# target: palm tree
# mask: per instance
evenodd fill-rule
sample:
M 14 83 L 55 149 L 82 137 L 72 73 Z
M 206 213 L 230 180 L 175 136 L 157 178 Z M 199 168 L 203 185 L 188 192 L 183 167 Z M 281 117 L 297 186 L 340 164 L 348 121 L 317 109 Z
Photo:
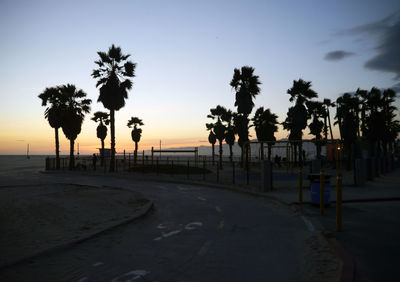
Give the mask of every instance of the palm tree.
M 107 126 L 105 125 L 109 125 L 110 120 L 109 119 L 109 114 L 104 112 L 98 111 L 97 110 L 92 118 L 92 120 L 96 122 L 100 122 L 97 128 L 97 136 L 101 141 L 101 166 L 105 165 L 104 164 L 104 141 L 107 135 Z
M 313 101 L 307 101 L 306 103 L 307 105 L 309 117 L 312 118 L 312 122 L 309 125 L 310 130 L 310 134 L 311 134 L 315 136 L 315 145 L 317 149 L 317 159 L 321 159 L 321 140 L 322 138 L 321 133 L 323 130 L 324 124 L 323 122 L 319 120 L 319 118 L 324 117 L 326 112 L 324 108 L 324 104 L 323 102 Z
M 104 107 L 110 110 L 111 145 L 110 173 L 115 170 L 115 112 L 124 107 L 125 101 L 128 97 L 128 92 L 132 87 L 132 81 L 128 78 L 133 78 L 135 75 L 136 64 L 127 60 L 130 55 L 125 55 L 121 52 L 121 48 L 113 45 L 109 48 L 108 52 L 97 52 L 100 58 L 100 60 L 94 62 L 98 65 L 98 69 L 93 70 L 92 75 L 93 78 L 99 78 L 95 87 L 100 87 L 100 94 L 97 102 L 102 102 Z
M 237 111 L 238 115 L 235 120 L 239 126 L 238 131 L 239 138 L 238 142 L 242 149 L 242 155 L 243 157 L 244 144 L 247 144 L 246 149 L 246 165 L 248 162 L 248 149 L 249 145 L 247 142 L 249 139 L 249 121 L 248 117 L 252 111 L 254 105 L 253 100 L 260 92 L 259 86 L 261 83 L 258 76 L 254 75 L 254 68 L 247 66 L 243 66 L 240 70 L 235 67 L 234 72 L 230 85 L 236 92 L 235 104 L 233 105 L 237 106 Z
M 133 125 L 133 129 L 131 133 L 132 140 L 133 140 L 135 144 L 134 157 L 134 165 L 135 167 L 137 162 L 138 142 L 140 141 L 141 137 L 142 129 L 137 127 L 139 126 L 143 126 L 144 124 L 141 119 L 140 119 L 137 117 L 130 117 L 132 118 L 128 121 L 127 126 L 131 129 Z
M 230 153 L 230 162 L 234 161 L 233 160 L 233 152 L 232 148 L 234 144 L 235 140 L 235 128 L 233 122 L 234 117 L 234 113 L 230 110 L 228 110 L 221 116 L 222 122 L 223 120 L 226 124 L 225 142 L 229 145 Z
M 331 122 L 330 116 L 329 107 L 334 107 L 337 105 L 329 99 L 325 98 L 323 101 L 323 104 L 325 108 L 326 114 L 324 114 L 324 118 L 325 128 L 328 127 L 329 127 L 331 139 L 333 143 L 333 136 Z M 325 140 L 327 140 L 327 130 L 324 129 L 325 136 Z M 326 124 L 326 116 L 328 119 L 328 124 Z
M 89 113 L 90 109 L 91 99 L 83 99 L 86 97 L 86 93 L 81 90 L 78 90 L 75 85 L 68 84 L 58 87 L 61 93 L 65 100 L 65 107 L 63 111 L 62 128 L 66 138 L 70 140 L 70 160 L 69 169 L 73 170 L 75 166 L 74 163 L 74 144 L 75 140 L 81 131 L 82 122 L 83 122 L 85 113 Z
M 268 160 L 271 161 L 271 155 L 272 147 L 275 143 L 276 139 L 274 134 L 278 129 L 277 125 L 278 123 L 277 119 L 277 115 L 271 113 L 270 109 L 264 110 L 264 107 L 259 107 L 256 111 L 254 116 L 252 120 L 255 127 L 256 135 L 259 142 L 268 142 Z M 261 158 L 264 159 L 263 143 L 261 145 Z
M 337 120 L 334 124 L 338 124 L 340 132 L 341 138 L 343 141 L 344 146 L 344 150 L 347 156 L 347 169 L 350 169 L 352 160 L 353 158 L 355 142 L 357 138 L 357 132 L 359 128 L 359 120 L 358 116 L 359 110 L 359 100 L 357 96 L 353 96 L 349 93 L 345 93 L 336 100 L 336 104 L 337 110 L 335 118 Z
M 214 132 L 213 133 L 214 128 L 214 124 L 212 123 L 207 123 L 206 126 L 207 130 L 211 131 L 210 132 L 208 138 L 209 143 L 213 144 L 212 145 L 212 163 L 214 166 L 215 156 L 215 150 L 216 136 Z
M 296 102 L 291 114 L 292 114 L 293 124 L 292 122 L 293 127 L 290 129 L 292 138 L 299 138 L 299 143 L 294 144 L 295 152 L 295 162 L 296 160 L 296 144 L 299 148 L 299 160 L 302 164 L 302 141 L 303 130 L 307 127 L 308 112 L 304 105 L 308 101 L 313 98 L 317 98 L 318 94 L 313 90 L 311 88 L 312 85 L 310 80 L 307 82 L 300 78 L 298 81 L 294 80 L 292 88 L 288 89 L 286 93 L 291 96 L 289 100 L 291 102 Z
M 396 116 L 395 111 L 397 111 L 397 107 L 391 104 L 395 103 L 396 93 L 391 89 L 387 89 L 383 91 L 382 100 L 382 111 L 384 115 L 384 125 L 385 129 L 382 138 L 384 153 L 387 154 L 387 145 L 389 145 L 389 152 L 392 153 L 393 148 L 393 144 L 395 141 L 400 130 L 400 125 L 398 120 L 395 120 Z
M 222 156 L 223 152 L 222 143 L 225 138 L 225 136 L 226 126 L 223 125 L 221 120 L 224 115 L 226 114 L 227 110 L 226 108 L 219 105 L 216 106 L 218 107 L 210 109 L 211 114 L 210 114 L 206 117 L 213 119 L 217 118 L 217 122 L 215 123 L 213 128 L 216 139 L 219 141 L 219 166 L 221 170 L 222 168 Z
M 62 118 L 63 108 L 64 104 L 63 97 L 57 87 L 50 87 L 52 88 L 47 88 L 40 94 L 38 96 L 42 101 L 42 106 L 46 106 L 49 104 L 45 111 L 45 117 L 48 121 L 50 125 L 55 131 L 55 136 L 56 158 L 56 169 L 60 169 L 59 148 L 59 133 L 58 131 L 62 124 Z

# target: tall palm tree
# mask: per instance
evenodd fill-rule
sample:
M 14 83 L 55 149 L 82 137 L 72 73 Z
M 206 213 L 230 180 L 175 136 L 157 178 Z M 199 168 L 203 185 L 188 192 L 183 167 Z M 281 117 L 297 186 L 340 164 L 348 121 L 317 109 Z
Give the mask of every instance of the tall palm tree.
M 133 129 L 131 133 L 132 140 L 133 140 L 135 144 L 134 157 L 134 165 L 136 166 L 137 161 L 138 143 L 140 141 L 141 137 L 142 129 L 137 127 L 139 126 L 143 126 L 144 124 L 141 119 L 140 119 L 137 117 L 130 117 L 132 118 L 128 121 L 127 126 L 131 129 L 133 125 Z
M 225 138 L 225 135 L 226 127 L 222 122 L 222 116 L 226 115 L 227 110 L 226 108 L 219 105 L 218 105 L 214 108 L 210 109 L 211 114 L 210 114 L 206 117 L 213 119 L 217 118 L 217 122 L 214 125 L 213 130 L 214 128 L 214 133 L 216 138 L 219 142 L 219 166 L 221 170 L 222 168 L 222 156 L 223 152 L 222 143 Z
M 121 52 L 121 48 L 113 45 L 109 48 L 108 52 L 97 52 L 100 58 L 99 60 L 94 62 L 98 65 L 98 69 L 93 70 L 92 77 L 98 79 L 96 87 L 100 87 L 100 94 L 97 102 L 102 102 L 104 107 L 110 110 L 111 147 L 110 171 L 113 172 L 115 169 L 115 112 L 124 107 L 125 101 L 128 97 L 128 92 L 132 87 L 132 81 L 128 78 L 133 78 L 135 75 L 136 64 L 127 60 L 131 55 L 125 55 Z
M 215 150 L 216 136 L 213 130 L 214 130 L 214 124 L 212 123 L 207 123 L 206 126 L 207 130 L 210 131 L 208 138 L 209 143 L 213 144 L 212 145 L 212 163 L 214 166 L 215 158 Z
M 232 148 L 234 144 L 235 140 L 235 128 L 233 122 L 234 117 L 234 113 L 230 110 L 228 110 L 221 116 L 222 122 L 223 120 L 226 124 L 225 142 L 229 145 L 230 153 L 230 162 L 234 161 L 233 160 L 233 152 Z
M 301 77 L 298 81 L 294 80 L 292 88 L 288 89 L 287 92 L 290 96 L 289 102 L 295 102 L 294 110 L 293 108 L 292 112 L 293 126 L 290 130 L 292 136 L 292 131 L 294 131 L 292 138 L 299 138 L 300 143 L 295 143 L 294 145 L 296 153 L 296 146 L 298 146 L 299 150 L 299 159 L 302 164 L 302 141 L 301 143 L 303 133 L 302 131 L 307 127 L 308 112 L 305 107 L 305 103 L 313 98 L 317 98 L 318 94 L 310 87 L 312 86 L 311 81 L 304 81 Z M 295 155 L 295 161 L 296 159 L 296 154 Z
M 400 125 L 398 120 L 395 120 L 396 116 L 395 111 L 397 111 L 397 107 L 392 104 L 395 102 L 396 94 L 393 90 L 389 88 L 383 91 L 382 98 L 382 110 L 384 117 L 384 127 L 385 129 L 382 138 L 384 153 L 387 154 L 387 145 L 389 145 L 389 152 L 392 153 L 393 145 L 395 141 L 400 130 Z
M 97 136 L 101 141 L 101 166 L 105 165 L 104 164 L 104 141 L 107 135 L 107 126 L 105 125 L 109 125 L 110 120 L 109 119 L 109 114 L 104 112 L 98 111 L 97 111 L 91 119 L 92 120 L 96 122 L 99 122 L 99 124 L 96 131 L 97 131 Z
M 331 123 L 330 114 L 329 108 L 331 107 L 335 107 L 337 105 L 329 99 L 326 98 L 323 100 L 323 104 L 325 108 L 326 114 L 324 117 L 325 127 L 329 127 L 330 134 L 332 142 L 333 142 L 333 135 Z M 326 129 L 325 138 L 327 141 L 327 131 Z M 328 120 L 328 124 L 326 124 L 326 116 Z
M 63 111 L 62 128 L 65 135 L 70 141 L 70 160 L 69 169 L 73 170 L 75 166 L 74 163 L 74 144 L 75 140 L 81 131 L 81 127 L 83 122 L 85 113 L 89 113 L 90 109 L 91 99 L 83 99 L 86 97 L 86 93 L 82 90 L 78 90 L 75 85 L 67 84 L 59 87 L 61 93 L 65 100 L 65 107 Z
M 246 143 L 249 139 L 249 121 L 248 117 L 254 108 L 254 104 L 253 100 L 260 92 L 259 86 L 261 83 L 258 76 L 254 75 L 254 68 L 247 66 L 243 66 L 240 70 L 235 67 L 232 81 L 231 79 L 230 86 L 236 91 L 235 104 L 233 105 L 237 106 L 237 111 L 238 115 L 235 120 L 240 124 L 238 132 L 239 138 L 238 142 L 241 147 L 243 157 L 243 145 L 247 144 L 246 149 L 246 165 L 248 162 L 248 150 L 249 144 Z
M 341 138 L 343 141 L 345 154 L 347 155 L 347 169 L 350 169 L 353 157 L 355 142 L 357 138 L 357 132 L 359 128 L 359 120 L 358 116 L 359 110 L 359 100 L 357 96 L 354 96 L 348 93 L 344 93 L 343 95 L 339 97 L 336 101 L 337 112 L 335 117 L 336 121 L 335 124 L 338 124 L 340 132 Z
M 275 143 L 276 139 L 274 134 L 278 129 L 277 125 L 278 123 L 277 118 L 279 117 L 275 114 L 271 113 L 270 109 L 264 110 L 264 107 L 259 107 L 256 111 L 254 116 L 252 120 L 255 128 L 257 138 L 259 142 L 268 142 L 268 159 L 270 162 L 271 158 L 272 147 Z M 261 145 L 261 158 L 264 159 L 263 143 Z
M 49 104 L 45 111 L 45 117 L 48 121 L 51 127 L 55 129 L 56 164 L 56 169 L 60 169 L 59 148 L 59 133 L 58 131 L 62 124 L 62 118 L 63 108 L 64 104 L 63 97 L 57 87 L 50 87 L 52 88 L 47 88 L 40 94 L 38 96 L 42 101 L 42 106 L 46 106 Z
M 319 118 L 327 116 L 324 114 L 326 113 L 323 102 L 313 101 L 307 101 L 306 103 L 307 105 L 309 117 L 312 118 L 312 122 L 309 124 L 310 134 L 311 134 L 315 136 L 315 145 L 317 149 L 317 159 L 321 159 L 321 145 L 322 138 L 321 134 L 323 130 L 324 124 L 323 122 L 319 120 Z M 327 131 L 324 132 L 327 133 Z

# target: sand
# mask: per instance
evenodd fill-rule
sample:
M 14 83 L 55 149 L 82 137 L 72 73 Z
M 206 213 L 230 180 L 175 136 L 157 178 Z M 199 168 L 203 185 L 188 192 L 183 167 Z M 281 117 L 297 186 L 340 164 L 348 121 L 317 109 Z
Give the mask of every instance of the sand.
M 52 184 L 42 185 L 24 185 L 5 187 L 0 188 L 0 266 L 34 254 L 81 238 L 115 224 L 134 215 L 148 202 L 141 194 L 117 188 L 104 188 L 67 184 Z

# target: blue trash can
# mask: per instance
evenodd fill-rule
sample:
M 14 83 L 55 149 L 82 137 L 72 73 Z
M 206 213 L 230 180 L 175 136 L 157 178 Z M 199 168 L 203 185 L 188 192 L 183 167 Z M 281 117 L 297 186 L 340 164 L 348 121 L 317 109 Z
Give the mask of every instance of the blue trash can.
M 311 203 L 315 205 L 320 205 L 320 174 L 309 174 L 308 177 L 310 181 L 311 185 Z M 324 196 L 325 205 L 329 205 L 330 203 L 330 175 L 325 175 Z

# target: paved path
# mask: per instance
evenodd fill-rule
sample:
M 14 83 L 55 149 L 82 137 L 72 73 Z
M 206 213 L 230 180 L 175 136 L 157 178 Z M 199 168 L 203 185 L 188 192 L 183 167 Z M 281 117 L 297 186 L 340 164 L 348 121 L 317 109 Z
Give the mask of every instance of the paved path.
M 28 263 L 4 270 L 1 277 L 7 281 L 41 280 L 88 281 L 131 281 L 136 279 L 144 281 L 311 281 L 328 281 L 336 275 L 339 267 L 334 255 L 315 233 L 311 232 L 304 222 L 304 218 L 287 207 L 273 201 L 221 190 L 216 190 L 198 186 L 136 181 L 130 177 L 86 176 L 81 174 L 61 173 L 42 174 L 33 169 L 26 169 L 22 176 L 18 170 L 0 173 L 2 182 L 17 184 L 22 181 L 50 183 L 74 183 L 126 188 L 143 193 L 155 203 L 154 211 L 145 218 L 115 229 L 65 251 L 35 259 Z

